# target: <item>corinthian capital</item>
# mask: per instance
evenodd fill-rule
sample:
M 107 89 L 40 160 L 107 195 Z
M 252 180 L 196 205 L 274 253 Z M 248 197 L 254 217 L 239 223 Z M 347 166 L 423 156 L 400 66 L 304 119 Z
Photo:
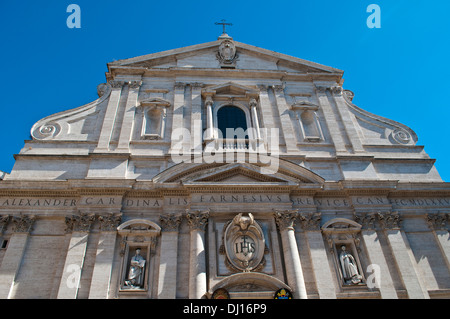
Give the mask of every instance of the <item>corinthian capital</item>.
M 10 218 L 9 215 L 0 215 L 0 236 L 3 233 L 6 228 L 6 224 L 7 225 Z
M 139 89 L 142 84 L 142 81 L 129 81 L 128 84 L 131 89 Z
M 113 80 L 111 80 L 108 82 L 112 88 L 122 88 L 122 87 L 125 83 L 125 81 Z
M 400 229 L 400 224 L 401 220 L 400 215 L 396 212 L 387 212 L 383 213 L 378 213 L 378 218 L 382 227 L 386 229 Z
M 354 218 L 355 222 L 359 223 L 362 227 L 364 229 L 372 230 L 375 229 L 376 215 L 375 213 L 361 213 L 359 214 L 355 214 Z
M 427 214 L 426 216 L 426 220 L 429 226 L 432 230 L 446 230 L 447 228 L 447 222 L 449 219 L 449 214 L 439 213 L 435 214 Z
M 204 231 L 206 226 L 208 222 L 209 214 L 210 216 L 209 210 L 205 211 L 198 211 L 192 212 L 189 210 L 187 210 L 186 218 L 187 218 L 189 226 L 190 226 L 191 230 L 200 230 Z
M 290 210 L 286 210 L 284 211 L 275 211 L 274 215 L 277 226 L 280 231 L 289 230 L 293 230 L 299 214 L 297 210 L 292 211 Z
M 174 231 L 178 231 L 181 221 L 181 214 L 165 214 L 160 216 L 160 220 L 162 229 L 162 231 L 169 232 Z
M 35 216 L 31 216 L 25 215 L 26 216 L 15 217 L 14 216 L 12 220 L 13 222 L 13 232 L 20 233 L 29 233 L 35 221 Z
M 116 231 L 117 228 L 121 221 L 121 216 L 118 214 L 106 214 L 104 215 L 99 215 L 98 219 L 100 223 L 100 227 L 101 231 Z
M 308 230 L 320 230 L 321 213 L 305 213 L 300 215 L 300 219 L 302 224 L 303 229 Z
M 74 215 L 70 217 L 66 217 L 65 221 L 66 223 L 66 232 L 70 232 L 70 230 L 82 232 L 89 232 L 91 226 L 95 219 L 95 215 L 93 214 L 82 214 L 80 215 Z
M 180 82 L 175 82 L 174 86 L 175 90 L 184 90 L 184 89 L 186 85 L 186 83 Z

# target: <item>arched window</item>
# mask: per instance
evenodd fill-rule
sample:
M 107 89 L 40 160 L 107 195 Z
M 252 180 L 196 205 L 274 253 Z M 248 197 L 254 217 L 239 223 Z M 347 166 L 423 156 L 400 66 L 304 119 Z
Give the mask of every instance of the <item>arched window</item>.
M 247 132 L 247 124 L 246 115 L 244 111 L 239 108 L 235 106 L 224 106 L 219 109 L 217 113 L 218 127 L 220 131 L 223 138 L 234 139 L 243 139 L 248 138 Z

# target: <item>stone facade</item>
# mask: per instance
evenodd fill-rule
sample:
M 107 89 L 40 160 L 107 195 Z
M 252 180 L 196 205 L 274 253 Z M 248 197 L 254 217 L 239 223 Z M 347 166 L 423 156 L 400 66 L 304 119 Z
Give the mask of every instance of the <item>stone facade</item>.
M 449 233 L 450 187 L 443 181 L 412 130 L 405 125 L 367 112 L 352 103 L 354 93 L 342 88 L 344 71 L 237 42 L 225 34 L 216 41 L 109 63 L 105 83 L 98 86 L 99 99 L 86 105 L 46 117 L 31 128 L 32 140 L 26 141 L 10 174 L 0 174 L 0 298 L 165 298 L 212 298 L 217 289 L 224 288 L 231 298 L 272 298 L 281 287 L 291 292 L 294 298 L 450 298 L 450 254 Z M 218 130 L 227 107 L 240 116 L 247 129 L 244 135 L 226 139 Z

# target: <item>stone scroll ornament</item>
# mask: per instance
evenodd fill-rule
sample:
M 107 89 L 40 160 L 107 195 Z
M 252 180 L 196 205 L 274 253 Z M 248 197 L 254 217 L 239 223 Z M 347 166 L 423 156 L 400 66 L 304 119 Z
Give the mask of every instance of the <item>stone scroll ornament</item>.
M 391 134 L 393 140 L 399 144 L 407 144 L 411 141 L 411 137 L 409 133 L 403 129 L 397 128 Z
M 225 226 L 224 237 L 224 241 L 225 251 L 228 261 L 233 268 L 245 272 L 255 271 L 264 266 L 265 241 L 262 229 L 254 219 L 253 215 L 250 212 L 246 217 L 241 213 L 232 218 L 234 219 Z

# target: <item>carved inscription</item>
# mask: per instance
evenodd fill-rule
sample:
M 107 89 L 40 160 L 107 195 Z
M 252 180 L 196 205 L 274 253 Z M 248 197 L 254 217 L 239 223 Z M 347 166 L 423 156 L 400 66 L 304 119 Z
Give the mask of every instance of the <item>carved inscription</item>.
M 180 206 L 188 205 L 192 202 L 212 204 L 245 203 L 285 203 L 290 202 L 295 206 L 339 207 L 350 207 L 353 205 L 391 205 L 397 207 L 415 206 L 436 207 L 446 207 L 450 206 L 450 198 L 444 197 L 410 198 L 391 198 L 372 196 L 356 196 L 349 198 L 314 198 L 310 196 L 295 196 L 291 197 L 287 194 L 197 194 L 190 197 L 139 198 L 126 198 L 102 196 L 102 197 L 97 196 L 78 198 L 48 198 L 4 197 L 0 198 L 0 208 L 19 208 L 56 207 L 99 206 L 105 206 L 105 207 L 122 205 L 124 207 L 147 207 Z

